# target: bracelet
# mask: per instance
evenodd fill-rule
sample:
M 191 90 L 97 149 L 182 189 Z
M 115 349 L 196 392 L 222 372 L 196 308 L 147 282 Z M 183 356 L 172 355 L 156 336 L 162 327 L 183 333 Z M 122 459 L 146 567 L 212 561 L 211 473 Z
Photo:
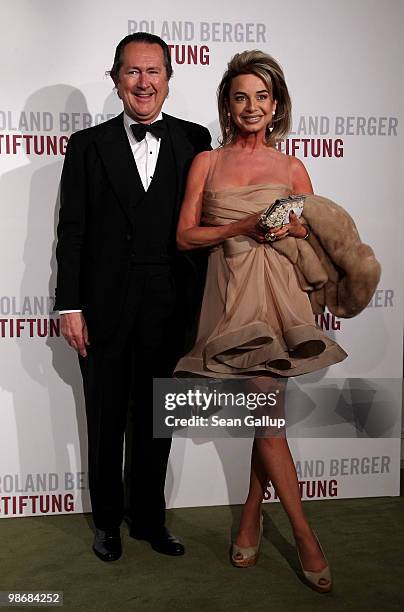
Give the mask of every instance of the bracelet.
M 301 239 L 306 240 L 310 237 L 311 231 L 308 225 L 306 224 L 302 224 L 303 226 L 306 230 L 306 234 L 304 238 Z

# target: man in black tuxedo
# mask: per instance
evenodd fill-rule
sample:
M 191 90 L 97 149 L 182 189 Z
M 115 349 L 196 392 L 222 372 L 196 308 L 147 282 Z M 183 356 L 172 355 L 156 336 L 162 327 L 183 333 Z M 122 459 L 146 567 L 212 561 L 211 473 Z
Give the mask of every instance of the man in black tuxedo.
M 175 230 L 187 174 L 192 159 L 198 152 L 212 148 L 207 128 L 161 113 L 172 71 L 168 46 L 159 37 L 145 33 L 136 33 L 126 37 L 118 44 L 111 73 L 124 110 L 121 115 L 100 125 L 73 134 L 67 148 L 61 183 L 61 200 L 57 250 L 58 272 L 55 308 L 60 312 L 62 334 L 79 355 L 85 394 L 88 430 L 90 494 L 96 530 L 93 551 L 104 561 L 117 560 L 121 554 L 120 526 L 124 513 L 124 496 L 122 478 L 123 445 L 129 399 L 133 405 L 133 439 L 125 470 L 130 476 L 129 498 L 127 502 L 131 536 L 149 541 L 154 550 L 171 555 L 184 554 L 184 546 L 165 529 L 164 485 L 171 439 L 152 439 L 152 378 L 171 376 L 180 348 L 175 324 L 185 316 L 177 279 L 180 257 L 175 248 Z

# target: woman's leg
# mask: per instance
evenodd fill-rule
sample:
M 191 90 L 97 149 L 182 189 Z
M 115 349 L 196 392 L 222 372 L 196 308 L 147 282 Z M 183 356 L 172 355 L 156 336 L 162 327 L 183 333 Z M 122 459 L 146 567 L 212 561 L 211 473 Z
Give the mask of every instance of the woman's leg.
M 256 447 L 256 438 L 253 444 L 251 460 L 250 482 L 248 495 L 242 511 L 238 536 L 235 543 L 241 547 L 255 546 L 258 542 L 261 510 L 261 505 L 267 483 L 269 479 L 266 471 L 259 457 Z
M 239 535 L 236 542 L 239 546 L 249 546 L 257 544 L 259 529 L 259 517 L 261 504 L 266 484 L 269 479 L 275 488 L 278 496 L 290 520 L 303 565 L 305 570 L 319 571 L 325 567 L 325 561 L 316 540 L 304 514 L 300 496 L 296 471 L 286 438 L 264 437 L 254 439 L 252 454 L 251 469 L 250 490 L 242 514 Z

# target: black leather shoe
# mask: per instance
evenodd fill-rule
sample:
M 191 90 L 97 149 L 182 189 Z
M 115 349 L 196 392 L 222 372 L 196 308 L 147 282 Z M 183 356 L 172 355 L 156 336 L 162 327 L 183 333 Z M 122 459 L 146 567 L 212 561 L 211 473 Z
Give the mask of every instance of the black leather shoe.
M 185 551 L 184 545 L 165 528 L 156 532 L 146 532 L 132 528 L 131 528 L 129 532 L 130 537 L 140 540 L 144 540 L 149 542 L 153 550 L 160 553 L 172 556 L 179 556 L 184 555 Z
M 121 556 L 122 552 L 120 533 L 119 527 L 112 529 L 107 529 L 103 530 L 99 529 L 95 529 L 95 535 L 93 547 L 93 550 L 97 557 L 106 562 L 118 560 Z

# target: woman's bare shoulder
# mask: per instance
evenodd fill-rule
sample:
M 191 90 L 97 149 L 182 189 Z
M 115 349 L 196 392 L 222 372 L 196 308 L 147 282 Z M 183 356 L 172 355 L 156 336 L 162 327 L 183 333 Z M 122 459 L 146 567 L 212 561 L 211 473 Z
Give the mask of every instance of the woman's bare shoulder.
M 202 169 L 203 168 L 208 169 L 212 163 L 213 163 L 217 156 L 217 149 L 213 150 L 199 152 L 193 159 L 193 165 L 195 165 Z
M 296 157 L 291 155 L 283 154 L 287 158 L 287 162 L 289 166 L 290 171 L 297 172 L 302 171 L 302 170 L 306 171 L 305 165 L 304 164 L 300 159 Z
M 193 159 L 192 164 L 192 169 L 207 173 L 213 160 L 212 158 L 212 154 L 215 151 L 202 151 L 197 154 Z
M 269 150 L 271 153 L 271 155 L 290 169 L 298 168 L 304 165 L 299 159 L 293 156 L 286 153 L 275 147 L 271 147 Z
M 310 178 L 306 168 L 304 164 L 301 160 L 296 157 L 288 155 L 284 155 L 286 156 L 288 161 L 288 172 L 290 179 L 292 185 L 295 193 L 312 193 L 313 190 Z
M 285 156 L 288 167 L 289 175 L 294 178 L 307 175 L 307 171 L 304 164 L 301 160 L 296 157 L 289 155 L 283 154 Z

